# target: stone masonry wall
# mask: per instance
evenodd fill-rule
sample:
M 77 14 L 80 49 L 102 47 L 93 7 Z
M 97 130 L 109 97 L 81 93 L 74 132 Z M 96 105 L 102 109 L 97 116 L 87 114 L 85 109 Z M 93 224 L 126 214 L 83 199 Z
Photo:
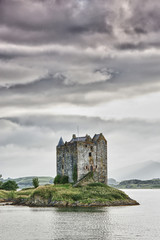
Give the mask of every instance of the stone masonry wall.
M 77 162 L 77 143 L 71 144 L 68 143 L 59 147 L 57 147 L 57 175 L 65 175 L 69 177 L 69 182 L 73 182 L 73 169 L 75 164 L 76 166 Z
M 96 144 L 97 156 L 97 173 L 99 174 L 95 174 L 96 178 L 97 178 L 96 181 L 101 182 L 107 184 L 107 144 L 106 140 L 102 138 L 99 139 Z
M 96 147 L 94 143 L 79 142 L 77 146 L 78 158 L 78 162 L 77 166 L 78 170 L 78 180 L 80 179 L 90 171 L 93 170 L 95 170 L 96 166 Z

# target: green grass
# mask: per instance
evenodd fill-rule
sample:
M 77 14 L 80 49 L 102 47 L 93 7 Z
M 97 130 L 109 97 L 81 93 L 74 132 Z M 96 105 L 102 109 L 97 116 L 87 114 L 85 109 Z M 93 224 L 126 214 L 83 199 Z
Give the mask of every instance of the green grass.
M 32 192 L 31 197 L 34 197 L 39 196 L 45 199 L 51 198 L 53 202 L 54 201 L 62 201 L 73 202 L 78 201 L 84 203 L 101 201 L 100 202 L 112 201 L 119 200 L 125 200 L 130 198 L 123 192 L 117 189 L 115 189 L 104 184 L 98 183 L 93 183 L 85 186 L 79 187 L 75 187 L 74 189 L 71 184 L 59 185 L 51 185 L 46 187 L 42 186 L 39 187 Z
M 91 183 L 89 184 L 84 186 L 74 187 L 70 184 L 66 184 L 62 185 L 61 184 L 57 185 L 40 186 L 36 189 L 30 188 L 23 190 L 15 192 L 11 191 L 4 191 L 0 190 L 0 198 L 3 199 L 14 199 L 18 198 L 23 199 L 28 199 L 33 198 L 40 197 L 43 199 L 48 199 L 52 201 L 63 201 L 71 203 L 73 203 L 77 201 L 81 203 L 102 202 L 120 200 L 126 200 L 130 198 L 124 193 L 124 192 L 101 183 Z
M 8 194 L 9 192 L 4 190 L 0 190 L 0 199 L 8 199 Z

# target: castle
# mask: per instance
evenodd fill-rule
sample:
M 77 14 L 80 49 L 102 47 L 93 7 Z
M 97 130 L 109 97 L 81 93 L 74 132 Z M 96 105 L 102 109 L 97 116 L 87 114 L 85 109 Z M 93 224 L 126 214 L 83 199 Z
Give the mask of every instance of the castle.
M 64 143 L 62 137 L 61 137 L 57 146 L 57 175 L 65 175 L 69 177 L 69 182 L 73 182 L 73 172 L 76 171 L 77 177 L 77 181 L 84 177 L 87 173 L 92 172 L 94 173 L 94 181 L 99 182 L 107 184 L 107 142 L 105 138 L 102 133 L 98 134 L 95 134 L 93 138 L 91 138 L 88 134 L 84 137 L 77 137 L 74 133 L 71 141 L 67 142 Z

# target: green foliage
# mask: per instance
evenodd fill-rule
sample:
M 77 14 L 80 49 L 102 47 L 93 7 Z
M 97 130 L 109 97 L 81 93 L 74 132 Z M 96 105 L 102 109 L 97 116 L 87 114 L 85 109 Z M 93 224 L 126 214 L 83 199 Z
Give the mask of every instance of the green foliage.
M 61 176 L 59 175 L 57 175 L 54 179 L 54 184 L 60 184 L 61 180 Z
M 1 180 L 0 182 L 0 190 L 2 187 L 3 182 Z
M 89 183 L 88 186 L 94 187 L 98 186 L 96 187 L 106 187 L 106 185 L 102 183 L 98 183 L 94 182 L 95 183 Z
M 74 165 L 73 172 L 73 177 L 72 175 L 74 183 L 78 182 L 77 181 L 77 165 Z
M 13 191 L 17 189 L 18 187 L 17 183 L 15 181 L 9 180 L 5 182 L 4 182 L 1 187 L 1 189 L 8 190 L 6 191 L 10 190 L 14 190 Z
M 36 178 L 33 178 L 32 183 L 35 188 L 37 188 L 39 186 L 39 182 L 38 177 L 34 177 Z
M 14 191 L 10 191 L 8 194 L 8 199 L 11 200 L 15 199 L 16 195 Z
M 0 199 L 8 199 L 8 191 L 4 190 L 0 190 Z
M 68 183 L 68 176 L 63 175 L 65 176 L 57 175 L 54 180 L 54 184 L 64 184 Z
M 61 184 L 65 184 L 68 183 L 68 176 L 65 176 L 65 175 L 61 177 L 61 181 L 60 182 Z

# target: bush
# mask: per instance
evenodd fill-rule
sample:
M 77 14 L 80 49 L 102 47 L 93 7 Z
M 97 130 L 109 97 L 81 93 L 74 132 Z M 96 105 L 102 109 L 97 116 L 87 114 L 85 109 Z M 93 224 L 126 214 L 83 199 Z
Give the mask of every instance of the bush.
M 68 180 L 68 176 L 63 175 L 65 176 L 57 175 L 54 179 L 54 184 L 65 184 L 69 182 Z
M 32 179 L 32 183 L 35 188 L 37 188 L 39 185 L 39 181 L 37 177 L 36 177 Z
M 10 199 L 14 199 L 15 197 L 16 196 L 14 191 L 12 191 L 8 193 L 8 197 L 9 201 Z
M 68 176 L 62 176 L 61 179 L 60 183 L 63 184 L 69 183 L 68 182 Z
M 74 183 L 78 182 L 77 181 L 77 165 L 74 165 L 73 172 L 73 177 L 72 175 Z
M 61 176 L 59 175 L 57 175 L 54 179 L 54 184 L 60 184 L 61 180 Z
M 2 189 L 7 190 L 11 190 L 15 191 L 18 187 L 17 183 L 15 181 L 11 180 L 8 181 L 3 183 L 1 187 Z

